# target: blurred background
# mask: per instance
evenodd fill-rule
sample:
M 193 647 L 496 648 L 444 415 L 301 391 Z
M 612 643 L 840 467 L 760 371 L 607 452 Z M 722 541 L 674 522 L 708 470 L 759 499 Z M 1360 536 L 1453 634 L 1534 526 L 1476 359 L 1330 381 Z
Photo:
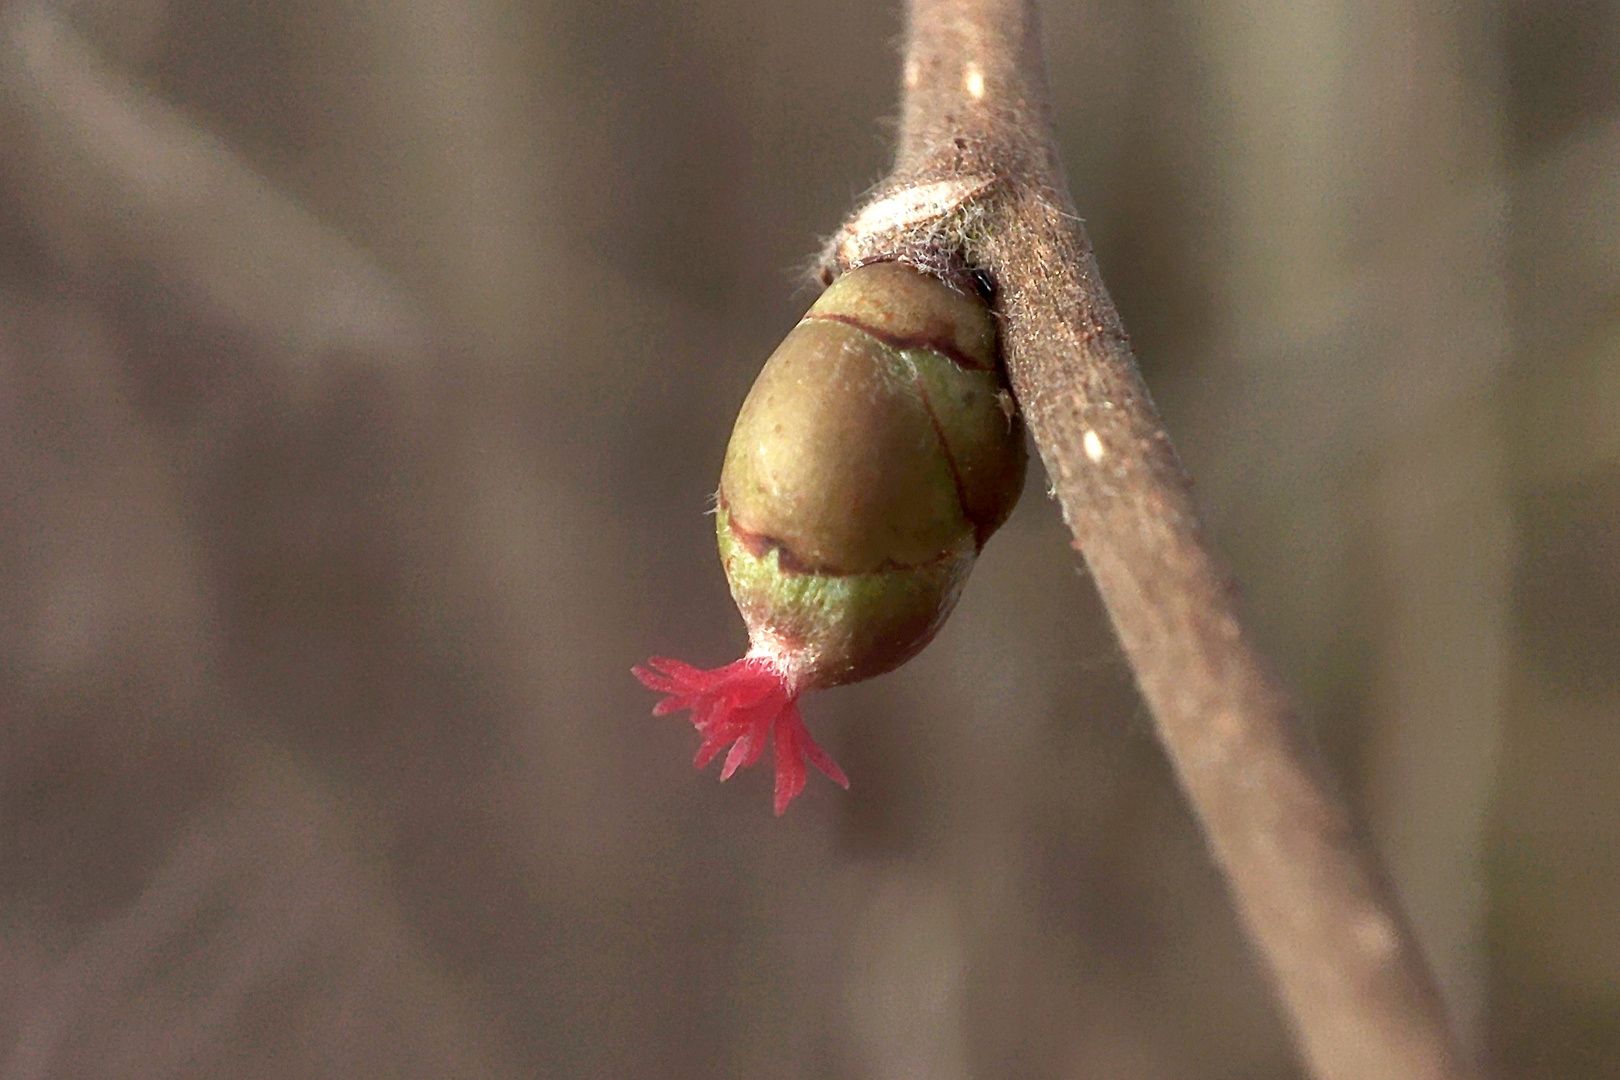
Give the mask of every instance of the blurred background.
M 809 725 L 854 779 L 847 795 L 817 777 L 783 820 L 771 817 L 767 767 L 719 785 L 687 764 L 697 739 L 683 718 L 656 720 L 628 668 L 653 652 L 718 666 L 744 647 L 704 514 L 733 416 L 760 364 L 810 301 L 809 256 L 886 166 L 897 81 L 898 3 L 731 0 L 8 0 L 0 10 L 0 1078 L 154 1077 L 1291 1078 L 1301 1070 L 1039 473 L 936 643 L 898 674 L 807 700 Z M 1620 1078 L 1620 5 L 1592 0 L 1048 0 L 1046 40 L 1070 179 L 1145 369 L 1248 596 L 1255 625 L 1387 857 L 1467 1037 L 1499 1077 Z

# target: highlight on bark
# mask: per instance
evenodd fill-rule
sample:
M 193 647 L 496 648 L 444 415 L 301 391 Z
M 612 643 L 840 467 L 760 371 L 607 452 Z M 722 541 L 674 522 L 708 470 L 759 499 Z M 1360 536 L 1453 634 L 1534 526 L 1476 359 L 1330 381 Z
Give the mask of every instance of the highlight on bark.
M 729 745 L 721 779 L 759 760 L 768 736 L 775 741 L 775 810 L 779 816 L 806 784 L 806 761 L 846 788 L 849 781 L 806 731 L 796 703 L 802 693 L 863 680 L 890 671 L 915 655 L 932 639 L 949 614 L 985 541 L 1008 517 L 1021 491 L 1027 459 L 1023 428 L 999 367 L 995 321 L 983 300 L 896 261 L 856 267 L 833 282 L 767 361 L 738 415 L 723 465 L 715 517 L 721 562 L 751 641 L 745 658 L 710 671 L 660 657 L 632 670 L 645 686 L 665 694 L 654 715 L 687 709 L 703 739 L 694 764 L 700 769 Z

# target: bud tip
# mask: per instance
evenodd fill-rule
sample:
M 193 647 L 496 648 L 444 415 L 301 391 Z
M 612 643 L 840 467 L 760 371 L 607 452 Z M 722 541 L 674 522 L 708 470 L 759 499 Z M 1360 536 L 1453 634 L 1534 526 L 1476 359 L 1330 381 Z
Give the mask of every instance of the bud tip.
M 775 738 L 775 812 L 779 817 L 806 785 L 807 761 L 847 790 L 849 779 L 810 735 L 797 708 L 797 693 L 780 668 L 762 655 L 749 655 L 728 665 L 707 671 L 667 657 L 655 657 L 631 670 L 635 677 L 650 689 L 665 695 L 652 709 L 655 716 L 690 709 L 693 726 L 704 737 L 693 762 L 701 770 L 722 750 L 730 747 L 719 778 L 726 780 L 739 768 L 750 766 L 760 759 L 768 735 Z

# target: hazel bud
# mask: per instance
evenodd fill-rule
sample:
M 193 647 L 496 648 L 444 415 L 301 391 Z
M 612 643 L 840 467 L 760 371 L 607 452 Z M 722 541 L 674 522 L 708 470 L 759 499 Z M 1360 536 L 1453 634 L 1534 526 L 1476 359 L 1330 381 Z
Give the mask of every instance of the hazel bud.
M 774 726 L 777 750 L 777 812 L 803 787 L 805 756 L 842 783 L 848 783 L 804 731 L 794 702 L 804 690 L 841 685 L 892 670 L 928 644 L 953 607 L 981 546 L 1009 515 L 1022 487 L 1026 458 L 1021 424 L 999 377 L 994 319 L 983 302 L 896 262 L 854 269 L 833 283 L 767 361 L 737 418 L 722 470 L 716 518 L 720 555 L 734 599 L 749 629 L 752 650 L 742 661 L 710 673 L 659 659 L 636 672 L 644 683 L 669 695 L 656 712 L 693 707 L 693 721 L 706 736 L 700 766 L 727 744 L 733 745 L 721 778 L 758 758 L 767 730 Z

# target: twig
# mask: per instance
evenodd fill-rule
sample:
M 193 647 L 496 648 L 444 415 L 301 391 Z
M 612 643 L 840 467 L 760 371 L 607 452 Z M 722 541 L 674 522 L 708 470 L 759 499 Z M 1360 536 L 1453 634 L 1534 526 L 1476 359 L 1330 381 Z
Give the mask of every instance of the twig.
M 1071 201 L 1053 137 L 1037 18 L 1032 0 L 910 0 L 902 127 L 895 169 L 876 194 L 833 238 L 823 260 L 826 275 L 878 258 L 900 258 L 955 279 L 986 273 L 993 286 L 1010 382 L 1029 423 L 1078 549 L 1100 591 L 1176 772 L 1228 882 L 1251 938 L 1268 962 L 1306 1058 L 1320 1080 L 1456 1080 L 1473 1075 L 1446 1022 L 1442 1001 L 1387 880 L 1296 718 L 1287 695 L 1240 623 L 1233 583 L 1202 532 L 1189 481 L 1140 378 L 1128 342 Z

